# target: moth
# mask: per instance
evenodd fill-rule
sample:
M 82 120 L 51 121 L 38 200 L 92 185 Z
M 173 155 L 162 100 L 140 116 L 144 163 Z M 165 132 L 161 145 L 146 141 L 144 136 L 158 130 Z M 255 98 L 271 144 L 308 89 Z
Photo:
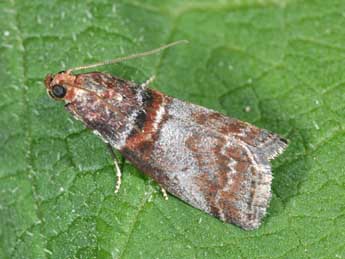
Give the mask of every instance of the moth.
M 194 207 L 216 217 L 225 222 L 235 224 L 246 230 L 258 228 L 266 212 L 271 196 L 271 185 L 272 177 L 270 161 L 282 152 L 287 147 L 287 141 L 276 134 L 206 108 L 171 97 L 148 87 L 152 79 L 140 84 L 105 73 L 93 72 L 74 74 L 73 71 L 92 68 L 153 54 L 186 41 L 177 41 L 150 51 L 99 63 L 73 68 L 54 74 L 48 74 L 45 79 L 45 86 L 49 96 L 55 100 L 65 102 L 65 108 L 77 119 L 81 121 L 111 147 L 116 149 L 128 160 L 143 172 L 154 179 L 163 189 Z M 121 180 L 121 172 L 114 155 L 114 161 L 117 177 L 115 192 L 119 191 Z

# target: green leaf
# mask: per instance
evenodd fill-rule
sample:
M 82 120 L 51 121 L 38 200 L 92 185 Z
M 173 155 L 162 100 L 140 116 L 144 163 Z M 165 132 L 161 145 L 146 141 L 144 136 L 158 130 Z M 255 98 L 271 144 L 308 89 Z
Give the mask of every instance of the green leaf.
M 102 0 L 94 1 L 43 1 L 5 0 L 0 3 L 0 240 L 0 258 L 345 258 L 345 171 L 343 158 L 345 151 L 345 46 L 345 2 L 341 0 L 326 1 L 322 0 L 249 0 L 227 1 L 223 0 L 119 1 Z M 187 39 L 191 44 L 176 47 L 156 55 L 111 66 L 100 67 L 98 70 L 141 82 L 154 75 L 158 78 L 151 86 L 170 95 L 211 108 L 281 134 L 291 140 L 288 150 L 273 162 L 273 196 L 268 214 L 260 228 L 254 231 L 244 231 L 232 225 L 223 223 L 171 196 L 168 202 L 164 200 L 157 185 L 127 162 L 123 166 L 123 185 L 118 195 L 113 195 L 115 176 L 111 159 L 102 141 L 87 130 L 64 110 L 63 105 L 48 99 L 42 82 L 45 75 L 71 67 L 147 50 L 178 39 Z

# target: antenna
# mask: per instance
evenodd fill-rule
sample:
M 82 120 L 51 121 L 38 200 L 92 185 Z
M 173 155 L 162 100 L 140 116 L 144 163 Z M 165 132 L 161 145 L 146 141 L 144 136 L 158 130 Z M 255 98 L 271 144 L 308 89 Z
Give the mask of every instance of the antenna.
M 133 54 L 125 57 L 121 57 L 92 64 L 77 67 L 71 68 L 66 71 L 68 73 L 78 70 L 82 70 L 96 67 L 106 65 L 117 63 L 125 61 L 155 54 L 165 49 L 181 44 L 190 43 L 186 40 L 179 40 L 159 47 L 155 49 L 140 53 Z

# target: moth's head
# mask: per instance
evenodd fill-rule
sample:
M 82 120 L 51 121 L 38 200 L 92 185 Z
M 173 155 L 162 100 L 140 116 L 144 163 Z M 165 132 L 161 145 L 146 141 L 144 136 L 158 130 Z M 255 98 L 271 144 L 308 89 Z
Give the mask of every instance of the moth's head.
M 75 82 L 76 76 L 71 74 L 70 72 L 63 71 L 56 74 L 55 75 L 51 74 L 46 75 L 44 82 L 48 95 L 53 99 L 59 101 L 66 101 L 64 102 L 69 103 L 74 99 L 75 93 Z

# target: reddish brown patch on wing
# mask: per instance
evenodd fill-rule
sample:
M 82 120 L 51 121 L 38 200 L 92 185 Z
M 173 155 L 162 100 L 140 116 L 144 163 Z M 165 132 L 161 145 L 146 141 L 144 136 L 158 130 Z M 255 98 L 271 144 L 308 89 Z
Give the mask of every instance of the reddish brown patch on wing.
M 199 112 L 193 114 L 193 117 L 196 122 L 201 125 L 209 124 L 211 122 L 217 122 L 217 123 L 223 119 L 221 114 L 216 112 Z
M 160 133 L 160 129 L 165 122 L 166 122 L 168 118 L 168 114 L 166 111 L 157 127 L 157 131 L 153 126 L 157 117 L 157 113 L 162 105 L 166 105 L 170 102 L 170 98 L 165 96 L 159 92 L 149 89 L 152 96 L 152 100 L 148 106 L 144 108 L 146 113 L 144 124 L 141 131 L 134 131 L 128 138 L 125 146 L 121 151 L 127 159 L 135 164 L 143 171 L 150 176 L 156 181 L 164 185 L 168 180 L 164 173 L 162 173 L 159 169 L 151 167 L 154 163 L 150 160 L 155 159 L 151 157 L 153 151 L 155 147 L 155 142 L 158 138 Z
M 199 124 L 217 131 L 227 136 L 235 136 L 243 142 L 252 146 L 257 146 L 261 143 L 272 137 L 272 135 L 267 131 L 263 129 L 258 128 L 248 123 L 235 119 L 228 117 L 216 112 L 204 110 L 193 114 L 193 117 L 198 124 Z
M 151 89 L 152 101 L 149 106 L 146 107 L 145 110 L 146 113 L 145 120 L 142 130 L 134 132 L 129 137 L 126 142 L 126 148 L 132 150 L 136 150 L 142 154 L 142 156 L 145 160 L 149 159 L 152 152 L 154 142 L 158 137 L 160 125 L 157 126 L 157 131 L 153 126 L 157 117 L 157 113 L 161 106 L 162 105 L 166 104 L 169 99 L 162 94 L 156 91 L 152 90 Z M 167 113 L 165 113 L 162 119 L 159 124 L 164 123 L 167 119 Z
M 256 182 L 250 183 L 252 176 L 255 181 L 256 175 L 256 171 L 252 168 L 250 159 L 246 153 L 238 146 L 231 146 L 224 148 L 226 141 L 220 138 L 212 153 L 212 157 L 215 157 L 215 162 L 209 162 L 206 166 L 205 161 L 205 154 L 200 153 L 201 148 L 197 146 L 202 139 L 195 136 L 188 139 L 186 145 L 194 152 L 194 156 L 197 160 L 200 168 L 205 170 L 195 178 L 196 182 L 208 203 L 211 211 L 211 214 L 227 222 L 231 222 L 239 225 L 243 225 L 243 211 L 239 204 L 248 203 L 250 207 L 255 193 L 255 186 Z M 230 168 L 230 160 L 237 162 Z M 255 217 L 250 212 L 247 217 Z M 248 191 L 248 186 L 252 187 Z

